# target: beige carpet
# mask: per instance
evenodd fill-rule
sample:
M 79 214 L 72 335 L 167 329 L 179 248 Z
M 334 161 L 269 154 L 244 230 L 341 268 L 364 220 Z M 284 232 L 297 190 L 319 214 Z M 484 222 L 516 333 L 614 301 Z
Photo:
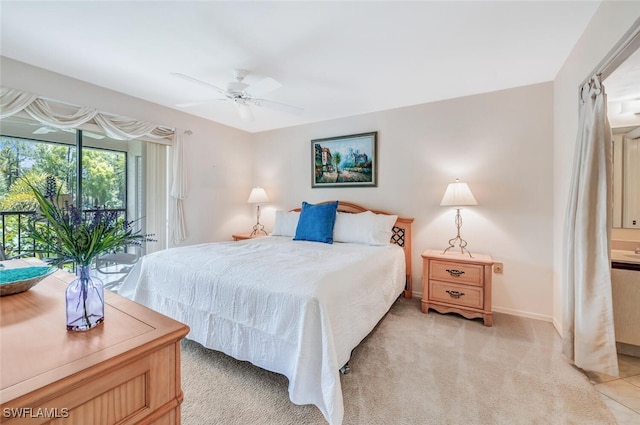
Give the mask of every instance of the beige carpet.
M 350 361 L 351 373 L 341 377 L 345 408 L 344 425 L 408 424 L 469 425 L 563 424 L 596 425 L 617 423 L 596 391 L 580 371 L 571 366 L 561 353 L 559 338 L 549 323 L 496 313 L 493 328 L 484 327 L 480 320 L 466 320 L 454 314 L 442 315 L 435 312 L 425 315 L 420 312 L 418 300 L 400 299 L 369 337 L 356 348 Z M 187 425 L 221 424 L 225 425 L 326 424 L 316 406 L 296 406 L 289 401 L 286 378 L 184 340 L 182 359 L 182 383 L 185 398 L 182 407 L 182 424 Z

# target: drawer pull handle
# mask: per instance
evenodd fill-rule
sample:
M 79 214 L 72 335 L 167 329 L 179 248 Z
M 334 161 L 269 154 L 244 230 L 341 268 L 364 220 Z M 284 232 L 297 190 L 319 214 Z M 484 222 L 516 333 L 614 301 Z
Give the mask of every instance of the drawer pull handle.
M 446 270 L 450 275 L 455 277 L 459 277 L 466 272 L 460 270 L 454 269 L 446 269 Z
M 446 290 L 445 292 L 449 294 L 451 298 L 455 298 L 456 299 L 460 298 L 460 297 L 465 295 L 464 293 L 457 291 Z

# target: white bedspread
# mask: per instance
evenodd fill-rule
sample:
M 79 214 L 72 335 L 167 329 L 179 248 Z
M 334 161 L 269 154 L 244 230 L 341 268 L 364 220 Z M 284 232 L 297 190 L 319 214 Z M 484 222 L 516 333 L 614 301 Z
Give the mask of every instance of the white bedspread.
M 187 337 L 205 346 L 289 377 L 289 397 L 295 404 L 315 404 L 331 425 L 341 425 L 344 412 L 339 370 L 348 360 L 352 351 L 384 315 L 405 287 L 405 262 L 402 249 L 395 245 L 373 246 L 343 243 L 325 244 L 272 236 L 243 241 L 203 244 L 170 249 L 147 255 L 138 262 L 119 292 L 127 297 L 188 325 L 191 329 Z

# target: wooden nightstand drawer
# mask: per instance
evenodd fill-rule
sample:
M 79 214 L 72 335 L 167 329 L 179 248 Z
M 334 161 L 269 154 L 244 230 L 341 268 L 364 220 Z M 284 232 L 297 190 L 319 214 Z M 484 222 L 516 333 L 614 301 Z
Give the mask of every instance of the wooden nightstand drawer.
M 483 298 L 483 287 L 467 285 L 462 285 L 453 283 L 430 280 L 429 301 L 436 301 L 468 307 L 482 309 L 484 301 Z
M 456 313 L 468 318 L 482 318 L 485 326 L 492 326 L 492 303 L 491 299 L 493 259 L 487 255 L 477 254 L 471 255 L 459 253 L 443 253 L 439 250 L 427 250 L 422 253 L 423 263 L 423 274 L 422 285 L 423 289 L 421 309 L 423 313 L 428 313 L 429 309 L 433 309 L 441 313 Z
M 484 268 L 482 265 L 472 264 L 466 264 L 459 262 L 453 262 L 433 260 L 431 262 L 429 279 L 431 279 L 448 282 L 459 283 L 482 286 L 483 284 L 483 278 Z

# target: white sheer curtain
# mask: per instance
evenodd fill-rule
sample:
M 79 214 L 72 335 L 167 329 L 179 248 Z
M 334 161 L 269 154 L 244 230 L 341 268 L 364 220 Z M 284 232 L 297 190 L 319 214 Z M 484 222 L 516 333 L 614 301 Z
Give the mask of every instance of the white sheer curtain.
M 172 180 L 170 193 L 171 197 L 170 208 L 171 234 L 171 240 L 173 244 L 177 244 L 186 239 L 187 235 L 185 225 L 183 206 L 183 199 L 185 198 L 187 189 L 183 153 L 183 132 L 176 130 L 176 135 L 174 139 L 174 143 L 171 148 L 172 152 Z
M 565 225 L 565 262 L 563 344 L 563 351 L 579 368 L 603 373 L 618 377 L 618 368 L 614 329 L 611 281 L 610 258 L 611 209 L 612 201 L 612 158 L 611 132 L 606 113 L 606 96 L 599 76 L 595 76 L 580 90 L 579 121 L 578 133 L 569 200 Z
M 146 209 L 144 213 L 145 228 L 147 233 L 152 234 L 156 242 L 146 243 L 146 253 L 150 253 L 168 248 L 167 237 L 168 232 L 167 207 L 167 147 L 159 144 L 147 143 L 145 146 L 145 183 Z
M 47 126 L 64 129 L 76 128 L 86 124 L 98 125 L 111 139 L 121 140 L 146 139 L 156 143 L 147 143 L 146 178 L 147 197 L 146 220 L 147 225 L 146 232 L 154 234 L 158 241 L 151 250 L 164 249 L 167 245 L 167 158 L 166 147 L 158 144 L 173 144 L 171 169 L 172 185 L 171 189 L 172 205 L 170 226 L 172 242 L 177 243 L 186 238 L 185 222 L 182 202 L 186 195 L 186 184 L 182 150 L 182 138 L 183 132 L 155 124 L 103 113 L 93 108 L 63 105 L 67 108 L 60 108 L 61 104 L 45 100 L 37 95 L 6 87 L 0 87 L 0 119 L 6 118 L 24 111 L 34 119 Z M 75 110 L 70 113 L 62 113 L 54 111 L 55 105 L 58 109 Z

